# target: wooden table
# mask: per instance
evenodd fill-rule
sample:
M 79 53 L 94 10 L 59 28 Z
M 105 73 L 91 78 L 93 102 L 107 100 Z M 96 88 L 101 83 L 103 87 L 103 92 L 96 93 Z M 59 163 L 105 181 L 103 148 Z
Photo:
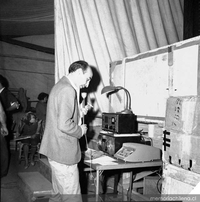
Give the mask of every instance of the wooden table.
M 103 165 L 97 163 L 98 159 L 99 158 L 95 159 L 94 158 L 95 163 L 92 161 L 94 160 L 86 161 L 83 162 L 92 169 L 96 171 L 96 196 L 100 195 L 99 194 L 100 178 L 100 174 L 102 171 L 109 170 L 130 170 L 130 174 L 129 189 L 129 197 L 131 196 L 133 179 L 133 174 L 137 174 L 132 171 L 137 168 L 148 168 L 152 167 L 155 169 L 162 166 L 162 160 L 158 160 L 145 162 L 124 162 L 124 161 L 113 158 L 114 162 L 116 162 L 116 164 L 114 166 L 111 162 L 111 164 Z M 102 155 L 105 156 L 107 155 Z

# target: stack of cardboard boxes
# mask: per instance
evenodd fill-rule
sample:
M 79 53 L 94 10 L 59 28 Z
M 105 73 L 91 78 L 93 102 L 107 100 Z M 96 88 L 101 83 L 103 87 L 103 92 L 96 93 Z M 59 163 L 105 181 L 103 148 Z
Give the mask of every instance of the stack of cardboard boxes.
M 200 181 L 200 97 L 196 96 L 181 96 L 179 97 L 169 97 L 167 101 L 165 125 L 165 129 L 163 133 L 163 159 L 164 163 L 163 176 L 163 185 L 162 194 L 188 194 Z

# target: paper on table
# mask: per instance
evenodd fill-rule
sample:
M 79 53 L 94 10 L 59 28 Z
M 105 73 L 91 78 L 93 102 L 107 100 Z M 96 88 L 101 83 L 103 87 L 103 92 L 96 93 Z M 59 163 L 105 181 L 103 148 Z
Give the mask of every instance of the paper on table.
M 115 159 L 108 156 L 104 156 L 106 155 L 102 156 L 101 157 L 90 160 L 85 160 L 85 162 L 91 163 L 92 161 L 93 164 L 108 165 L 117 165 L 118 164 Z

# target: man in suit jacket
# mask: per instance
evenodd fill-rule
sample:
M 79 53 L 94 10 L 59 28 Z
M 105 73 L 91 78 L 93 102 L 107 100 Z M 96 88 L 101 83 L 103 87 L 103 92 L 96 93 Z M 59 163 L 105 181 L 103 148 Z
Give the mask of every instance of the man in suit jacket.
M 3 137 L 8 135 L 8 130 L 6 124 L 6 115 L 4 111 L 3 107 L 1 103 L 1 100 L 0 103 L 0 135 L 1 141 L 0 139 L 1 147 L 0 149 L 1 153 L 0 151 L 1 165 L 1 179 L 2 177 L 7 175 L 9 162 L 8 151 L 7 144 L 5 138 Z
M 9 145 L 9 142 L 13 137 L 12 131 L 14 123 L 13 118 L 13 114 L 17 112 L 18 112 L 19 107 L 20 105 L 16 97 L 12 94 L 8 88 L 8 81 L 4 76 L 0 75 L 0 100 L 7 117 L 6 120 L 7 128 L 9 132 L 9 135 L 5 137 Z
M 55 194 L 51 197 L 49 201 L 74 201 L 77 199 L 77 201 L 81 201 L 81 195 L 79 179 L 79 174 L 77 165 L 81 158 L 81 151 L 79 143 L 79 139 L 86 133 L 87 129 L 86 125 L 84 124 L 81 125 L 81 120 L 79 106 L 79 96 L 80 88 L 88 87 L 90 81 L 92 77 L 92 71 L 90 67 L 87 62 L 83 61 L 78 61 L 71 64 L 69 68 L 69 73 L 67 76 L 63 76 L 54 86 L 50 92 L 47 107 L 46 123 L 44 132 L 40 148 L 40 153 L 48 157 L 49 162 L 52 170 L 52 183 Z M 74 198 L 70 198 L 73 196 Z M 78 198 L 75 197 L 79 196 Z

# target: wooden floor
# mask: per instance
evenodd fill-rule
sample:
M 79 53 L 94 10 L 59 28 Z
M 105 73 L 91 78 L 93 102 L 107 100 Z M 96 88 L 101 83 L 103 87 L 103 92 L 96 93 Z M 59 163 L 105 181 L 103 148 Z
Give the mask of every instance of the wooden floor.
M 27 200 L 27 193 L 26 195 L 24 191 L 26 187 L 27 186 L 22 187 L 22 183 L 21 183 L 23 176 L 28 176 L 30 179 L 30 177 L 34 180 L 34 179 L 39 178 L 38 174 L 41 170 L 41 162 L 41 160 L 39 164 L 38 161 L 35 166 L 29 166 L 29 168 L 28 169 L 24 169 L 24 162 L 19 163 L 17 159 L 18 155 L 18 153 L 12 150 L 11 154 L 11 158 L 8 175 L 4 177 L 1 180 L 1 202 L 28 202 L 31 200 Z M 106 201 L 127 201 L 127 193 L 119 190 L 118 194 L 113 194 L 113 184 L 114 179 L 111 178 L 108 184 L 107 193 L 105 194 L 101 194 L 97 197 L 99 202 Z M 83 195 L 83 202 L 92 202 L 96 200 L 95 191 L 95 182 L 93 174 L 92 175 L 90 180 L 89 178 L 87 189 L 87 193 Z M 142 201 L 146 200 L 136 193 L 133 197 L 131 195 L 131 201 Z M 44 202 L 48 201 L 48 198 L 38 198 L 34 200 L 36 201 L 34 202 Z M 42 168 L 42 169 L 46 174 L 45 168 Z M 48 174 L 44 177 L 48 179 Z M 33 186 L 37 187 L 33 182 Z M 83 186 L 85 182 L 86 181 L 83 181 Z M 101 193 L 102 193 L 102 189 L 100 188 Z M 29 179 L 29 181 L 33 181 L 31 180 Z M 43 186 L 42 183 L 41 186 Z
M 11 158 L 8 175 L 4 177 L 1 180 L 1 202 L 27 202 L 27 197 L 25 197 L 23 192 L 21 190 L 21 180 L 19 176 L 19 173 L 23 175 L 32 175 L 32 173 L 38 172 L 40 168 L 38 161 L 34 166 L 29 166 L 29 168 L 28 169 L 24 169 L 24 162 L 18 163 L 17 156 L 18 158 L 18 153 L 14 151 L 11 151 Z M 111 194 L 113 192 L 112 187 L 108 187 L 108 194 L 99 196 L 99 201 L 122 201 L 122 199 L 121 195 Z M 88 190 L 88 194 L 84 194 L 83 197 L 83 201 L 95 201 L 95 188 L 94 183 L 92 180 L 89 184 Z M 41 201 L 42 202 L 48 201 L 48 199 L 39 199 L 35 200 L 37 202 Z
M 27 202 L 23 195 L 20 191 L 19 186 L 19 180 L 18 172 L 30 172 L 37 171 L 38 167 L 37 163 L 35 166 L 31 166 L 27 169 L 25 171 L 24 166 L 24 162 L 23 162 L 20 164 L 18 163 L 17 158 L 18 154 L 14 151 L 11 151 L 11 158 L 8 175 L 4 177 L 1 180 L 1 202 Z

